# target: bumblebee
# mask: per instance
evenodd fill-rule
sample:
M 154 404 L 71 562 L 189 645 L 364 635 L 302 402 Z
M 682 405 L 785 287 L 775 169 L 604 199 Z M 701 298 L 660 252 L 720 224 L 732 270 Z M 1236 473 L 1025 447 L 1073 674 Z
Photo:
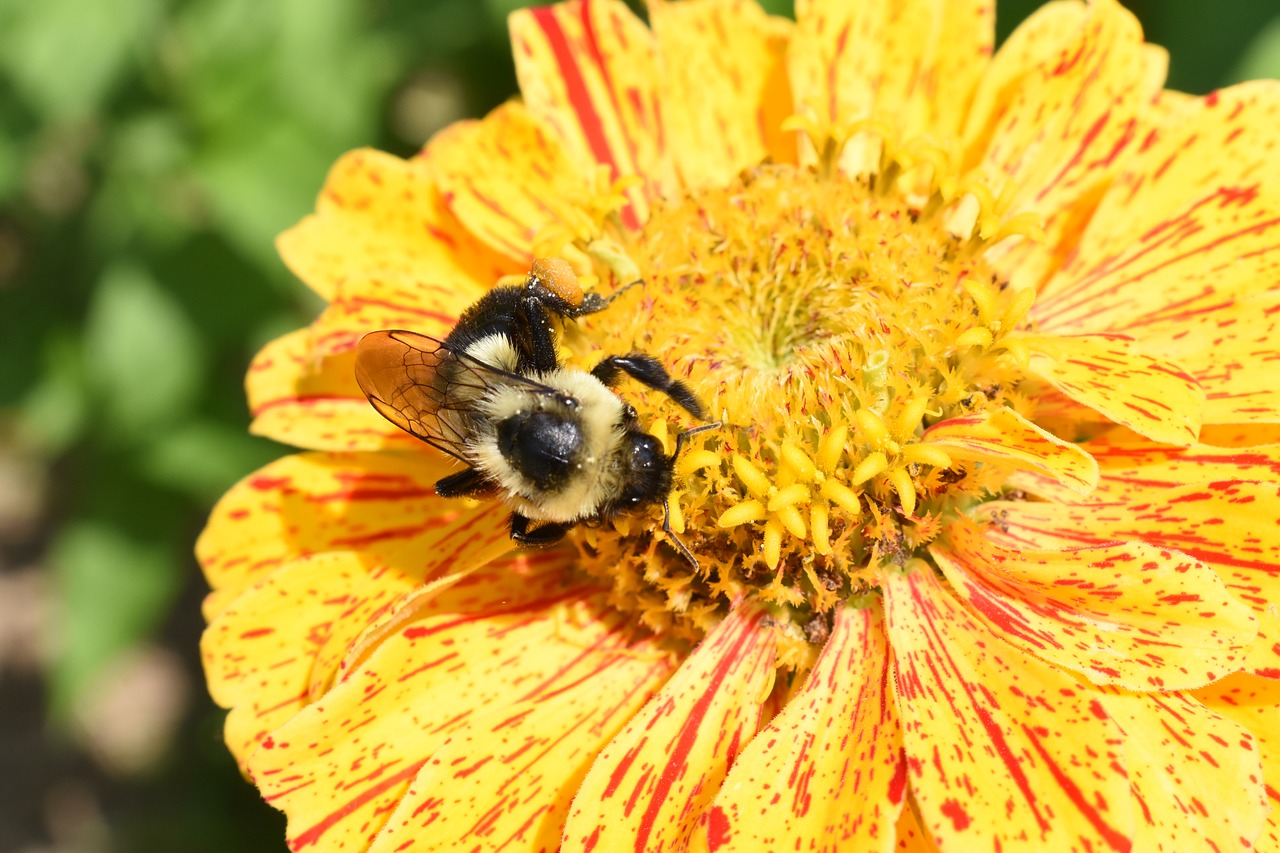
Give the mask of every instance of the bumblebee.
M 560 540 L 573 525 L 603 523 L 618 515 L 661 502 L 665 510 L 663 530 L 695 567 L 697 560 L 670 529 L 668 497 L 672 487 L 674 463 L 687 436 L 719 425 L 704 425 L 679 435 L 674 453 L 668 457 L 658 439 L 641 428 L 636 410 L 613 391 L 624 374 L 669 397 L 697 419 L 703 418 L 702 405 L 687 386 L 671 377 L 658 360 L 644 353 L 607 356 L 589 372 L 563 366 L 557 350 L 557 323 L 603 311 L 626 287 L 607 297 L 583 292 L 568 262 L 557 259 L 538 259 L 523 284 L 497 286 L 463 312 L 455 328 L 442 340 L 407 331 L 376 331 L 363 337 L 357 347 L 355 372 L 358 383 L 376 410 L 397 426 L 467 465 L 466 469 L 438 480 L 434 487 L 441 497 L 503 498 L 511 508 L 510 538 L 525 546 L 545 546 Z

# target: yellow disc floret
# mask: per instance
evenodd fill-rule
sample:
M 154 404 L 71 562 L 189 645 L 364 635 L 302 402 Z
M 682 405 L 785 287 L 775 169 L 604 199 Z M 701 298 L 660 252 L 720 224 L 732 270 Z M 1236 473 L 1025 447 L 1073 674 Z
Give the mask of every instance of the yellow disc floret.
M 697 571 L 663 542 L 655 524 L 620 537 L 587 531 L 580 537 L 586 570 L 612 583 L 617 605 L 634 610 L 653 628 L 694 640 L 721 617 L 732 601 L 748 594 L 774 608 L 778 623 L 801 643 L 824 636 L 835 604 L 875 587 L 885 571 L 899 570 L 937 533 L 939 517 L 983 496 L 992 484 L 976 463 L 960 463 L 921 437 L 930 424 L 949 418 L 1024 403 L 1017 391 L 1026 357 L 1009 333 L 1021 327 L 1034 295 L 1002 282 L 983 259 L 982 249 L 1003 238 L 1035 232 L 1034 223 L 1015 218 L 983 230 L 995 201 L 979 190 L 947 201 L 926 181 L 930 196 L 886 187 L 886 176 L 852 179 L 823 168 L 765 165 L 746 171 L 727 187 L 701 190 L 655 207 L 641 233 L 628 235 L 605 222 L 580 245 L 605 245 L 634 265 L 645 285 L 621 296 L 616 308 L 584 320 L 581 339 L 602 352 L 650 351 L 695 390 L 722 428 L 698 436 L 678 462 L 671 524 L 701 561 Z M 661 396 L 628 385 L 622 392 L 653 419 Z M 673 446 L 670 435 L 691 425 L 654 419 L 654 432 Z M 958 212 L 977 198 L 970 233 L 957 233 Z M 617 280 L 617 264 L 595 260 L 595 271 L 601 281 Z M 929 148 L 904 146 L 917 163 L 931 164 Z

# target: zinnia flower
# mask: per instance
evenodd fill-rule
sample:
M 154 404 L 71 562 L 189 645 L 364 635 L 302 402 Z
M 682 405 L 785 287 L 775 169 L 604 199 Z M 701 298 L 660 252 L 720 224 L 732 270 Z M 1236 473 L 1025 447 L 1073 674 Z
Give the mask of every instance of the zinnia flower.
M 329 305 L 312 325 L 267 345 L 247 376 L 255 432 L 305 449 L 246 478 L 219 503 L 197 549 L 211 586 L 204 654 L 212 696 L 228 708 L 226 742 L 265 798 L 288 815 L 292 850 L 957 850 L 1277 850 L 1280 776 L 1280 397 L 1275 340 L 1280 298 L 1280 83 L 1251 83 L 1198 98 L 1162 91 L 1166 57 L 1113 0 L 1045 5 L 994 54 L 989 0 L 798 3 L 796 23 L 767 17 L 751 0 L 651 3 L 649 29 L 618 2 L 587 0 L 514 13 L 510 24 L 523 99 L 445 130 L 408 162 L 369 150 L 348 154 L 332 170 L 315 212 L 279 240 L 284 259 Z M 526 274 L 535 257 L 564 257 L 598 293 L 645 282 L 564 332 L 565 359 L 588 366 L 603 353 L 650 352 L 689 384 L 724 427 L 698 436 L 678 459 L 671 523 L 701 562 L 696 571 L 661 533 L 661 509 L 574 534 L 557 550 L 513 553 L 502 503 L 439 499 L 432 483 L 458 468 L 372 411 L 352 378 L 355 345 L 367 331 L 402 328 L 444 338 L 464 308 L 503 276 Z M 662 396 L 630 383 L 618 389 L 662 441 L 694 425 Z

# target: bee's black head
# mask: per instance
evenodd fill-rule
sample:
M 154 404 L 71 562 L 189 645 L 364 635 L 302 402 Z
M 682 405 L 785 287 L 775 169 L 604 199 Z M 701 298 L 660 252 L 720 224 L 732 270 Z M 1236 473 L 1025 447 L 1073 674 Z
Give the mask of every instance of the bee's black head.
M 635 429 L 625 434 L 624 463 L 626 471 L 625 484 L 616 503 L 617 510 L 625 511 L 660 501 L 669 493 L 672 483 L 674 459 L 664 453 L 661 443 L 653 436 Z
M 556 492 L 567 483 L 577 466 L 583 439 L 577 415 L 572 411 L 537 410 L 519 412 L 499 422 L 497 426 L 498 447 L 505 460 L 518 472 L 542 491 Z

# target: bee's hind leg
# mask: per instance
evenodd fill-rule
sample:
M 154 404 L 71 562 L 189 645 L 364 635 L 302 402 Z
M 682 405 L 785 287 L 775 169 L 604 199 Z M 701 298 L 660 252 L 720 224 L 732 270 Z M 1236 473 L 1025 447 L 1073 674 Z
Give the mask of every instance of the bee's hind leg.
M 543 547 L 551 545 L 561 540 L 569 528 L 569 525 L 558 523 L 546 523 L 536 528 L 530 528 L 530 519 L 518 513 L 514 513 L 511 517 L 510 524 L 510 538 L 521 545 L 532 547 Z
M 462 497 L 481 498 L 490 497 L 496 494 L 498 490 L 498 486 L 486 478 L 477 469 L 471 468 L 442 478 L 435 483 L 435 492 L 441 497 L 449 498 Z

